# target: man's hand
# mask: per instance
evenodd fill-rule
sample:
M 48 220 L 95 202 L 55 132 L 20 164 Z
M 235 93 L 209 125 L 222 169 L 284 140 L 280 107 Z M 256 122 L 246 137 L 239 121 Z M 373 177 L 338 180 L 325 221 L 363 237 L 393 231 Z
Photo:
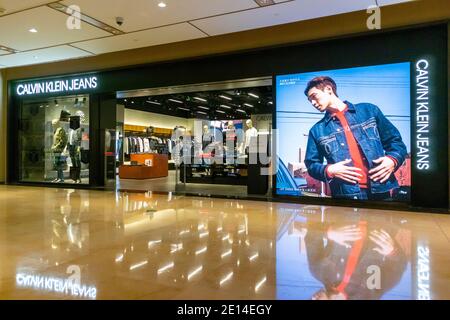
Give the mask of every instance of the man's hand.
M 333 178 L 338 178 L 351 183 L 356 183 L 360 181 L 363 174 L 359 173 L 363 171 L 362 170 L 356 167 L 347 166 L 346 164 L 350 163 L 353 160 L 349 159 L 342 161 L 328 166 L 327 169 L 328 174 Z
M 394 241 L 390 235 L 385 231 L 382 229 L 379 231 L 375 230 L 371 232 L 369 237 L 371 241 L 372 241 L 378 246 L 373 249 L 373 250 L 384 256 L 386 256 L 390 254 L 394 251 Z
M 347 242 L 353 242 L 358 240 L 361 239 L 362 235 L 360 228 L 354 225 L 348 225 L 350 226 L 346 226 L 336 229 L 329 228 L 327 235 L 328 239 L 329 239 L 335 242 L 340 245 L 347 247 L 348 247 L 352 246 Z
M 372 169 L 369 171 L 370 177 L 371 180 L 376 181 L 380 181 L 380 183 L 383 183 L 387 181 L 393 172 L 395 168 L 395 164 L 393 160 L 390 158 L 385 156 L 374 160 L 373 161 L 377 166 Z

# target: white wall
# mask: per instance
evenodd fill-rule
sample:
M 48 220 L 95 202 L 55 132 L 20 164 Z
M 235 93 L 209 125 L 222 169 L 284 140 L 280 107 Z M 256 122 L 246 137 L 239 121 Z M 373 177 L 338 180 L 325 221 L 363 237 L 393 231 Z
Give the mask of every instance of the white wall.
M 136 125 L 149 127 L 150 126 L 162 128 L 172 129 L 177 126 L 185 126 L 187 129 L 189 125 L 187 118 L 183 118 L 165 115 L 147 112 L 137 110 L 129 109 L 125 109 L 125 119 L 124 123 L 128 125 Z

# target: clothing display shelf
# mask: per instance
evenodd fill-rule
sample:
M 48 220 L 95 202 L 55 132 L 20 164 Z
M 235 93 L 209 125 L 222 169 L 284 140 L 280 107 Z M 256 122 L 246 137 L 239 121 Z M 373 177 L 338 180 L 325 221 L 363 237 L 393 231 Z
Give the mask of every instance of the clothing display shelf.
M 165 154 L 169 154 L 169 160 L 171 149 L 173 144 L 170 139 L 172 136 L 172 129 L 152 127 L 152 132 L 148 132 L 149 127 L 136 125 L 125 124 L 124 127 L 124 157 L 125 161 L 130 160 L 130 154 L 137 154 L 154 153 Z M 129 138 L 134 139 L 134 142 L 127 140 Z

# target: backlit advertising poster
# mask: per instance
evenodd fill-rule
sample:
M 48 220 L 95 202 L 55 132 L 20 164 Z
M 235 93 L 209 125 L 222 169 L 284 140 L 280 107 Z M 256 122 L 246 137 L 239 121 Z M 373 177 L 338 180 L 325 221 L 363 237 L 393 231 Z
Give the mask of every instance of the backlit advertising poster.
M 410 201 L 411 183 L 411 63 L 399 63 L 378 65 L 276 76 L 276 115 L 278 166 L 276 188 L 277 195 L 300 197 L 327 197 L 337 199 L 384 201 Z

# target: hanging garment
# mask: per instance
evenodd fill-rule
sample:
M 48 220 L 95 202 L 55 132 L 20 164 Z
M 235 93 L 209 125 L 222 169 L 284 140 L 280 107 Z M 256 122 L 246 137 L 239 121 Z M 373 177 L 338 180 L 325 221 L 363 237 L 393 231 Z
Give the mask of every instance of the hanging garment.
M 167 148 L 169 153 L 173 152 L 172 151 L 172 148 L 171 141 L 169 138 L 167 141 Z
M 148 138 L 144 138 L 144 151 L 145 153 L 149 153 L 150 151 L 150 142 Z
M 144 145 L 143 140 L 140 136 L 138 139 L 139 146 L 138 144 L 139 149 L 138 151 L 139 153 L 143 153 L 144 151 Z
M 125 154 L 129 154 L 129 143 L 128 138 L 124 138 L 123 141 L 123 149 Z

